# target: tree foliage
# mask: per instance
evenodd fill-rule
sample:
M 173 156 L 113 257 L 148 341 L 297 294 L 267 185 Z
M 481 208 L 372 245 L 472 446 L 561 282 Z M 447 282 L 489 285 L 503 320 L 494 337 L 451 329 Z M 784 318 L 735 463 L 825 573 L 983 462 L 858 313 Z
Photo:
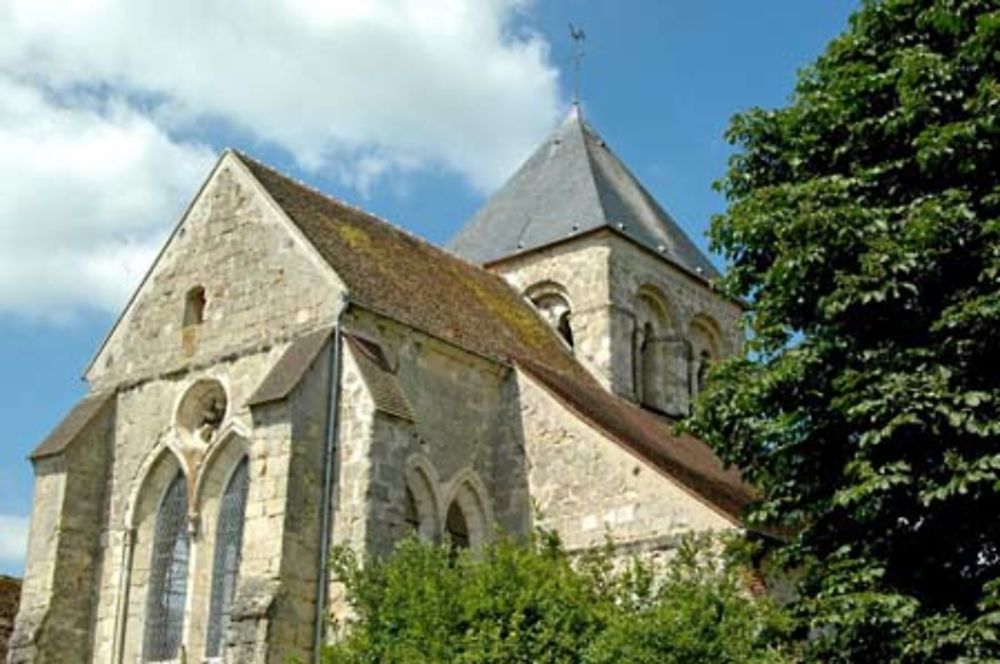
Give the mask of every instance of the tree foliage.
M 728 212 L 712 221 L 711 242 L 732 264 L 721 288 L 749 305 L 750 354 L 719 368 L 691 426 L 762 490 L 750 521 L 797 533 L 782 549 L 783 560 L 805 572 L 798 610 L 811 634 L 811 659 L 834 662 L 913 662 L 986 661 L 1000 657 L 1000 123 L 1000 4 L 995 0 L 872 0 L 863 2 L 847 29 L 801 77 L 788 106 L 777 110 L 755 109 L 735 117 L 727 137 L 738 147 L 720 187 L 729 200 Z
M 596 664 L 619 662 L 666 664 L 712 661 L 721 664 L 781 664 L 785 656 L 769 643 L 782 634 L 787 621 L 769 600 L 751 598 L 742 582 L 738 566 L 709 547 L 707 540 L 687 540 L 672 561 L 661 569 L 636 561 L 619 569 L 608 550 L 574 561 L 551 535 L 543 534 L 527 542 L 499 541 L 477 556 L 463 552 L 456 558 L 446 548 L 406 539 L 390 558 L 360 563 L 351 553 L 341 550 L 335 558 L 335 572 L 345 586 L 356 617 L 341 641 L 327 649 L 324 661 L 331 663 L 510 663 L 541 664 L 566 662 Z

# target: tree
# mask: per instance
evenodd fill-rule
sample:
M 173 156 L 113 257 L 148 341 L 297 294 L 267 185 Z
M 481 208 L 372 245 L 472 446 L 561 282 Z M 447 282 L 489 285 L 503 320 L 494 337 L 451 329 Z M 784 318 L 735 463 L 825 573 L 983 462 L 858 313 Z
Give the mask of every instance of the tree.
M 525 543 L 502 539 L 476 556 L 464 551 L 456 557 L 446 548 L 406 539 L 391 557 L 362 564 L 346 550 L 338 551 L 334 566 L 337 578 L 344 583 L 356 617 L 340 641 L 327 649 L 324 661 L 331 663 L 407 663 L 411 662 L 488 664 L 581 662 L 587 664 L 619 662 L 669 664 L 710 661 L 722 664 L 779 664 L 787 659 L 778 647 L 768 644 L 782 634 L 787 621 L 769 599 L 754 599 L 742 584 L 738 565 L 721 556 L 708 540 L 687 540 L 670 563 L 661 569 L 636 561 L 616 567 L 609 550 L 575 560 L 565 553 L 554 536 L 542 533 Z
M 720 288 L 748 303 L 749 354 L 718 369 L 690 424 L 728 462 L 737 465 L 762 492 L 748 519 L 793 534 L 779 552 L 782 561 L 804 573 L 797 609 L 811 635 L 811 659 L 834 662 L 914 662 L 983 661 L 1000 656 L 1000 230 L 1000 5 L 994 0 L 867 0 L 817 61 L 802 72 L 789 105 L 777 110 L 753 109 L 734 118 L 727 137 L 738 148 L 719 187 L 728 198 L 728 211 L 712 221 L 711 242 L 732 265 Z

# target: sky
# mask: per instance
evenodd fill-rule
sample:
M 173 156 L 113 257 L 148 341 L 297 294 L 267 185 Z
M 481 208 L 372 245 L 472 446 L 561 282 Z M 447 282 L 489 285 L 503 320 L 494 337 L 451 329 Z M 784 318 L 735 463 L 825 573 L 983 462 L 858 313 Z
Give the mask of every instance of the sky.
M 222 149 L 234 146 L 313 186 L 392 221 L 436 243 L 444 243 L 567 114 L 572 97 L 572 45 L 567 24 L 581 25 L 586 34 L 580 88 L 584 116 L 702 248 L 710 218 L 726 206 L 710 185 L 724 174 L 730 148 L 722 137 L 732 115 L 752 107 L 777 107 L 787 103 L 798 70 L 809 64 L 846 25 L 859 0 L 244 0 L 238 13 L 223 0 L 0 0 L 0 347 L 0 573 L 22 574 L 34 478 L 27 456 L 84 393 L 83 370 Z

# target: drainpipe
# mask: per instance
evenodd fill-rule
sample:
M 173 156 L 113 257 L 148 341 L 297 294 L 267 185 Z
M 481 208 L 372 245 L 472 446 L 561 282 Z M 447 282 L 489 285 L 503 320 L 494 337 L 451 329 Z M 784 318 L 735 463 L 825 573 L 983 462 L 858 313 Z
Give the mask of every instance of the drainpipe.
M 123 531 L 123 544 L 118 583 L 119 593 L 118 605 L 116 609 L 114 643 L 112 657 L 112 661 L 121 664 L 123 657 L 124 642 L 126 622 L 125 616 L 129 599 L 130 575 L 133 559 L 135 532 L 131 527 Z
M 317 586 L 317 601 L 314 635 L 313 662 L 319 664 L 324 639 L 329 570 L 333 494 L 334 484 L 334 466 L 336 459 L 339 417 L 341 355 L 342 338 L 341 333 L 342 318 L 349 304 L 345 303 L 337 317 L 330 354 L 329 373 L 329 397 L 325 436 L 325 446 L 323 460 L 323 485 L 322 489 L 320 563 Z

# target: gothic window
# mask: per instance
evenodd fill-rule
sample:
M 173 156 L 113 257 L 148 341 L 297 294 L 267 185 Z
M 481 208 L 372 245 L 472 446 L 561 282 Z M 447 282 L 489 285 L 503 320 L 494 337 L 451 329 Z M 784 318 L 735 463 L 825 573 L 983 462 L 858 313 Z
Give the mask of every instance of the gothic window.
M 410 488 L 406 486 L 405 495 L 405 507 L 404 518 L 409 534 L 414 535 L 419 535 L 421 523 L 416 500 Z
M 186 479 L 179 470 L 167 490 L 157 514 L 150 570 L 144 640 L 144 660 L 157 661 L 174 659 L 178 656 L 183 636 L 190 544 L 187 522 L 188 509 Z
M 460 505 L 455 501 L 450 505 L 446 518 L 445 527 L 448 543 L 454 550 L 466 548 L 470 548 L 470 543 L 469 530 L 465 515 Z
M 212 577 L 211 598 L 206 655 L 210 657 L 219 657 L 223 639 L 229 625 L 233 599 L 240 566 L 243 530 L 248 489 L 248 462 L 245 457 L 236 468 L 221 499 L 217 521 Z
M 204 288 L 200 286 L 195 286 L 188 291 L 185 298 L 185 304 L 183 322 L 184 327 L 201 324 L 204 320 L 204 312 L 207 302 Z

